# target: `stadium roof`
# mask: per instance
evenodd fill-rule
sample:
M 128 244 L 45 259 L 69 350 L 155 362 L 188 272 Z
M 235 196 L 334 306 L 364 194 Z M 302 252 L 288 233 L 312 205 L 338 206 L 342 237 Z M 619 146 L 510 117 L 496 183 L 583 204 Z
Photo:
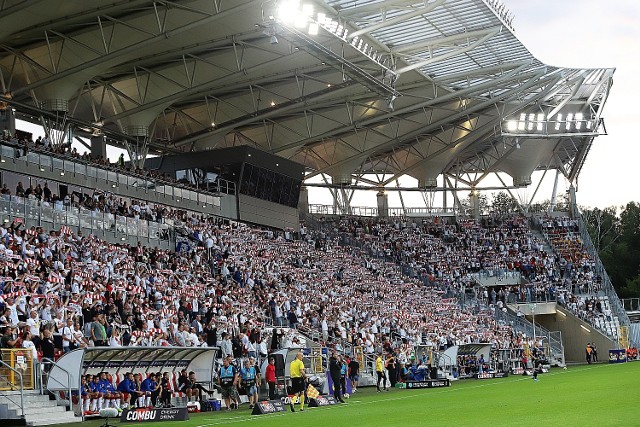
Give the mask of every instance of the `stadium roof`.
M 54 127 L 70 126 L 78 136 L 103 133 L 143 156 L 145 152 L 168 153 L 248 144 L 304 164 L 312 177 L 324 172 L 336 183 L 388 184 L 405 173 L 418 179 L 420 187 L 433 187 L 441 174 L 472 187 L 481 186 L 483 178 L 494 172 L 505 172 L 513 177 L 515 186 L 528 185 L 535 169 L 558 169 L 574 183 L 595 136 L 605 132 L 601 115 L 612 81 L 613 69 L 572 69 L 546 65 L 534 58 L 513 32 L 510 14 L 501 4 L 482 0 L 191 0 L 124 0 L 96 1 L 8 0 L 0 3 L 0 89 L 21 115 Z M 378 179 L 363 174 L 377 173 Z

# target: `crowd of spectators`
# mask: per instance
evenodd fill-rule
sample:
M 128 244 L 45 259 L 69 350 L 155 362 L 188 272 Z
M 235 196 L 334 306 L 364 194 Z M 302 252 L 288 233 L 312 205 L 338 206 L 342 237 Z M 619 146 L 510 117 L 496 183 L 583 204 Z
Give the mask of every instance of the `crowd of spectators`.
M 116 161 L 112 162 L 106 157 L 93 155 L 89 152 L 80 153 L 77 148 L 66 142 L 57 143 L 51 139 L 48 135 L 40 136 L 34 141 L 28 134 L 24 133 L 13 135 L 5 131 L 0 134 L 0 142 L 15 147 L 22 156 L 26 156 L 30 151 L 41 152 L 59 157 L 76 159 L 106 169 L 125 172 L 146 179 L 153 179 L 201 190 L 210 188 L 207 184 L 206 186 L 194 184 L 185 179 L 178 180 L 169 174 L 135 165 L 134 162 L 129 162 L 125 161 L 123 152 Z
M 385 219 L 344 217 L 337 220 L 323 221 L 322 231 L 315 236 L 320 239 L 337 239 L 345 244 L 358 246 L 371 256 L 400 264 L 428 283 L 459 295 L 465 292 L 494 309 L 506 310 L 506 303 L 545 301 L 555 301 L 593 325 L 599 316 L 611 321 L 611 309 L 602 305 L 596 294 L 601 290 L 602 280 L 594 271 L 595 262 L 588 255 L 579 237 L 577 221 L 567 217 L 490 216 L 479 220 L 463 220 L 455 222 L 448 218 L 428 218 L 424 219 L 396 217 Z M 478 286 L 478 277 L 496 277 L 498 282 L 495 286 Z M 531 231 L 534 226 L 542 227 L 543 236 L 537 235 Z M 504 280 L 508 278 L 524 280 Z
M 440 348 L 454 343 L 495 342 L 506 346 L 512 338 L 510 331 L 498 327 L 489 310 L 473 312 L 460 308 L 455 299 L 445 298 L 445 290 L 433 287 L 427 289 L 420 280 L 403 278 L 395 264 L 370 259 L 357 249 L 328 245 L 316 249 L 314 240 L 287 241 L 283 236 L 239 224 L 192 215 L 183 219 L 196 244 L 185 252 L 174 252 L 138 245 L 133 247 L 110 244 L 93 236 L 74 233 L 67 227 L 49 232 L 39 228 L 24 229 L 19 222 L 0 227 L 0 288 L 4 309 L 0 323 L 18 328 L 20 334 L 10 341 L 14 347 L 33 340 L 34 347 L 44 353 L 43 343 L 49 339 L 55 348 L 65 351 L 85 345 L 171 345 L 186 346 L 219 345 L 225 355 L 263 355 L 272 347 L 284 344 L 261 332 L 266 324 L 317 329 L 324 344 L 336 347 L 361 344 L 367 353 L 391 348 L 393 336 L 406 343 L 430 343 Z M 7 328 L 13 338 L 15 330 Z
M 372 221 L 345 219 L 332 225 L 333 231 L 310 232 L 303 227 L 298 241 L 292 235 L 254 228 L 244 224 L 182 212 L 180 218 L 191 239 L 177 252 L 142 246 L 115 245 L 65 227 L 47 232 L 40 227 L 24 228 L 20 221 L 0 226 L 0 296 L 4 308 L 0 320 L 6 331 L 2 343 L 6 347 L 27 346 L 52 359 L 56 350 L 65 351 L 84 346 L 220 346 L 223 357 L 264 357 L 272 348 L 298 346 L 296 334 L 278 335 L 283 327 L 297 328 L 317 337 L 320 344 L 349 352 L 357 345 L 367 354 L 390 353 L 405 361 L 414 345 L 425 345 L 442 351 L 454 344 L 491 343 L 496 348 L 540 347 L 540 343 L 495 320 L 494 310 L 508 300 L 508 292 L 521 293 L 520 287 L 486 293 L 487 305 L 462 306 L 456 296 L 474 284 L 474 275 L 489 269 L 506 272 L 517 271 L 533 283 L 559 284 L 554 293 L 570 309 L 576 296 L 565 285 L 585 272 L 581 268 L 565 269 L 562 275 L 556 271 L 557 260 L 529 230 L 527 219 L 519 216 L 478 222 L 465 220 L 455 223 L 436 218 L 423 220 L 399 219 Z M 403 277 L 398 263 L 409 263 L 424 274 L 418 277 Z M 341 239 L 334 231 L 346 233 L 364 244 L 359 247 L 340 245 Z M 593 300 L 593 310 L 598 310 L 598 302 Z

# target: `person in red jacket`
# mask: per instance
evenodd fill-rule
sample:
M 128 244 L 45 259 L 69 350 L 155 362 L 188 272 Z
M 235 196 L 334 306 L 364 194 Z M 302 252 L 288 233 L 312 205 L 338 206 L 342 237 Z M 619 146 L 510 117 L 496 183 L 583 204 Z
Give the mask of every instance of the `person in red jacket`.
M 275 399 L 276 378 L 275 369 L 275 362 L 274 358 L 269 358 L 268 364 L 266 368 L 265 379 L 268 385 L 269 393 L 269 399 L 271 400 Z

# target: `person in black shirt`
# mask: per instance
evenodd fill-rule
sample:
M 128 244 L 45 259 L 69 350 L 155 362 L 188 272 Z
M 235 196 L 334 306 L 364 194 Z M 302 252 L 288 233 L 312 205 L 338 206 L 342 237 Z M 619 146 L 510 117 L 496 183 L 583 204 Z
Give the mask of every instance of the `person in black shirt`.
M 329 370 L 331 378 L 333 383 L 334 391 L 334 396 L 336 400 L 342 403 L 345 403 L 342 398 L 341 387 L 341 363 L 338 359 L 335 352 L 333 352 L 329 360 Z
M 359 362 L 355 358 L 351 358 L 348 364 L 348 374 L 351 381 L 352 389 L 352 393 L 357 392 L 357 388 L 359 377 Z
M 43 331 L 40 343 L 40 347 L 42 352 L 43 357 L 54 360 L 55 354 L 55 346 L 52 333 L 51 333 L 50 329 L 46 328 Z M 45 373 L 49 371 L 51 366 L 49 362 L 44 362 L 44 367 Z
M 216 347 L 217 345 L 217 327 L 216 327 L 214 322 L 212 320 L 204 329 L 204 333 L 206 334 L 206 338 L 207 346 L 210 347 Z
M 186 394 L 186 390 L 189 383 L 187 371 L 186 369 L 183 369 L 180 374 L 178 381 L 177 391 L 181 392 Z
M 7 325 L 6 324 L 4 334 L 0 340 L 0 348 L 5 349 L 9 349 L 14 348 L 18 340 L 13 335 L 13 330 L 14 330 L 13 326 Z
M 172 407 L 171 402 L 171 387 L 170 383 L 169 372 L 164 372 L 164 373 L 160 382 L 161 386 L 160 397 L 160 406 L 167 408 Z
M 539 373 L 542 373 L 542 361 L 540 358 L 536 357 L 533 362 L 533 366 L 534 366 L 532 378 L 534 381 L 538 381 L 537 377 Z

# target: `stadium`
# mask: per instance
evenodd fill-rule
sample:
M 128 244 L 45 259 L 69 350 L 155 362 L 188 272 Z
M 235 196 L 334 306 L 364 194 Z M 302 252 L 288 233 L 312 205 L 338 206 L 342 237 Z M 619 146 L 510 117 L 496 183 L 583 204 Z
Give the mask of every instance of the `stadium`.
M 244 423 L 406 425 L 442 424 L 509 425 L 520 423 L 611 425 L 639 423 L 633 405 L 620 403 L 638 387 L 639 312 L 627 312 L 600 259 L 578 206 L 578 179 L 596 137 L 606 135 L 603 111 L 613 83 L 614 68 L 578 69 L 548 65 L 535 58 L 516 35 L 509 7 L 496 0 L 143 0 L 60 2 L 49 0 L 10 0 L 0 3 L 0 417 L 5 425 L 109 425 L 148 421 L 198 427 Z

